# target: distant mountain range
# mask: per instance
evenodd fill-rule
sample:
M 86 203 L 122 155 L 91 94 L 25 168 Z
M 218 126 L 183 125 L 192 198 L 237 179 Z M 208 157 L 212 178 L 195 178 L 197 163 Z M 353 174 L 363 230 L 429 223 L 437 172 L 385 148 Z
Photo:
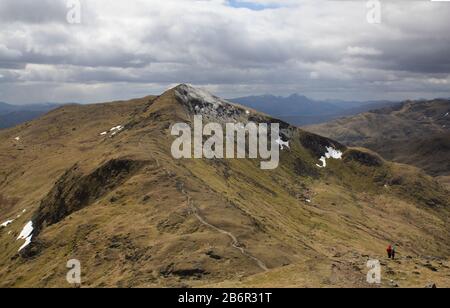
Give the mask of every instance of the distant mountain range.
M 299 126 L 317 124 L 327 122 L 336 119 L 340 117 L 354 115 L 372 110 L 390 106 L 398 102 L 386 101 L 353 101 L 325 100 L 321 101 L 317 100 L 313 100 L 305 96 L 297 94 L 294 94 L 287 97 L 268 95 L 243 97 L 230 99 L 230 101 L 240 104 L 265 113 L 272 116 L 283 120 L 293 125 Z
M 47 103 L 38 104 L 22 105 L 14 105 L 0 102 L 0 129 L 12 127 L 17 125 L 34 119 L 48 112 L 61 106 L 63 104 Z

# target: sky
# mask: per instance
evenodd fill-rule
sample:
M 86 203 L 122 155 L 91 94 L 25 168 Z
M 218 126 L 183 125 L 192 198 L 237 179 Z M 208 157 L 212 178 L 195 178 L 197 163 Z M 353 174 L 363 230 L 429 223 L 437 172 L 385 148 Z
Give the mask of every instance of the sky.
M 224 98 L 263 94 L 286 95 L 298 93 L 317 99 L 365 100 L 382 99 L 398 100 L 422 98 L 450 97 L 450 2 L 381 0 L 380 18 L 373 19 L 376 13 L 366 0 L 172 0 L 129 0 L 125 1 L 97 0 L 0 0 L 0 101 L 18 104 L 45 102 L 69 102 L 90 103 L 131 98 L 160 93 L 180 83 L 187 83 L 204 88 Z

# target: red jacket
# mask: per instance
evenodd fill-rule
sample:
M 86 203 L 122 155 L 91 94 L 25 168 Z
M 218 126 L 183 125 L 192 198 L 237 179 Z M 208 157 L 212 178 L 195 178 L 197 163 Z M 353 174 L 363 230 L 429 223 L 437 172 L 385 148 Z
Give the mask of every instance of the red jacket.
M 390 244 L 387 249 L 387 252 L 390 253 L 392 252 L 392 247 Z

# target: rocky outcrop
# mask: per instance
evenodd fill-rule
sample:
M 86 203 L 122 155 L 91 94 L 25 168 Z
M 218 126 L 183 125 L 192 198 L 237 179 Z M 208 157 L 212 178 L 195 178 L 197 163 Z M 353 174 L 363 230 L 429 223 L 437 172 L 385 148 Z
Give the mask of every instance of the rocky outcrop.
M 125 182 L 144 166 L 146 165 L 146 161 L 137 161 L 126 159 L 115 159 L 109 161 L 91 173 L 86 175 L 82 173 L 80 166 L 77 164 L 65 172 L 55 184 L 53 188 L 46 197 L 42 200 L 39 208 L 32 218 L 34 228 L 33 235 L 33 242 L 39 234 L 45 227 L 58 223 L 71 214 L 93 203 L 97 200 Z M 33 248 L 32 244 L 28 250 Z
M 362 165 L 370 167 L 381 167 L 383 164 L 383 159 L 379 156 L 377 154 L 371 153 L 367 151 L 363 151 L 355 149 L 350 149 L 344 153 L 343 158 L 345 162 L 350 162 L 354 161 Z
M 343 152 L 347 149 L 345 146 L 337 142 L 327 138 L 312 133 L 304 132 L 300 136 L 299 140 L 302 146 L 311 152 L 315 157 L 319 158 L 323 156 L 327 151 L 327 146 L 340 151 Z

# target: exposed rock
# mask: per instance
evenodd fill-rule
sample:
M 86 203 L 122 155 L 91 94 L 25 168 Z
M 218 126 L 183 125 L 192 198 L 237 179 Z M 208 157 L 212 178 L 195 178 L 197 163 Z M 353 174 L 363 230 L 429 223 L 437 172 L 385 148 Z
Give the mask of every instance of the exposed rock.
M 387 275 L 395 275 L 395 271 L 391 270 L 393 269 L 388 269 L 386 272 Z
M 344 153 L 343 158 L 345 162 L 349 162 L 354 161 L 362 165 L 372 167 L 379 167 L 383 165 L 383 160 L 377 155 L 376 154 L 358 150 L 354 149 L 349 149 Z
M 205 270 L 201 268 L 197 267 L 180 266 L 172 264 L 170 264 L 164 268 L 160 270 L 160 274 L 164 277 L 175 276 L 177 276 L 181 278 L 188 278 L 192 277 L 200 279 L 203 275 L 208 275 L 209 273 Z
M 299 140 L 303 147 L 310 151 L 315 157 L 319 158 L 323 156 L 327 151 L 327 147 L 331 147 L 340 151 L 343 152 L 346 150 L 346 147 L 339 143 L 327 138 L 321 136 L 306 132 L 301 134 L 301 135 Z
M 211 250 L 207 252 L 206 255 L 207 255 L 211 258 L 217 260 L 221 260 L 222 258 L 222 257 L 216 254 Z
M 427 263 L 423 265 L 424 267 L 429 269 L 430 270 L 434 272 L 438 272 L 438 269 L 436 267 L 429 263 Z
M 393 280 L 390 281 L 390 286 L 394 288 L 399 288 L 400 287 L 398 283 Z

